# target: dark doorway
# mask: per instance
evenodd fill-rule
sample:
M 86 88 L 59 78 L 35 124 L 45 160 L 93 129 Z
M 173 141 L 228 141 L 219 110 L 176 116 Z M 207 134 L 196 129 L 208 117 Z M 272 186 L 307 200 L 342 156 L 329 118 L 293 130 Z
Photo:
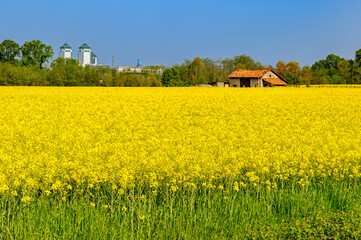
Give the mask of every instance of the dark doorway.
M 250 87 L 250 79 L 240 79 L 240 87 Z

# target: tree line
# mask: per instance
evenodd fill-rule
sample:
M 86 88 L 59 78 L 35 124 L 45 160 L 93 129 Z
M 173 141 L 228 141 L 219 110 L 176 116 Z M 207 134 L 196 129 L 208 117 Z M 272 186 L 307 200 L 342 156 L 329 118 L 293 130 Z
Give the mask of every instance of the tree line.
M 272 69 L 285 79 L 290 85 L 329 84 L 361 84 L 361 49 L 355 52 L 355 59 L 348 59 L 332 54 L 310 66 L 301 67 L 298 62 L 292 61 L 287 63 L 279 60 L 275 67 L 271 65 L 264 65 L 246 55 L 237 55 L 232 58 L 217 59 L 196 57 L 195 59 L 185 59 L 183 63 L 168 67 L 162 66 L 147 66 L 141 73 L 137 73 L 129 71 L 119 72 L 112 68 L 104 66 L 80 66 L 78 60 L 58 58 L 49 62 L 53 56 L 54 52 L 52 47 L 43 43 L 39 40 L 33 40 L 25 43 L 21 46 L 12 40 L 7 39 L 0 43 L 0 85 L 61 86 L 189 86 L 220 81 L 228 81 L 228 75 L 236 69 L 247 69 L 251 70 Z M 164 70 L 162 75 L 158 73 L 159 68 Z M 50 67 L 43 66 L 50 62 Z
M 283 61 L 279 60 L 274 68 L 272 65 L 263 65 L 259 62 L 246 55 L 237 55 L 233 58 L 218 59 L 216 60 L 209 58 L 196 58 L 192 61 L 187 59 L 180 65 L 175 65 L 165 70 L 163 74 L 162 83 L 165 86 L 189 86 L 204 83 L 208 83 L 220 81 L 228 81 L 228 75 L 236 69 L 258 70 L 267 69 L 271 69 L 277 72 L 285 81 L 291 85 L 331 84 L 361 84 L 361 50 L 355 51 L 355 59 L 346 59 L 331 53 L 326 58 L 314 63 L 312 66 L 305 66 L 301 67 L 297 61 L 291 61 L 287 63 Z
M 0 85 L 11 86 L 161 86 L 161 75 L 157 73 L 160 67 L 158 66 L 151 66 L 145 67 L 141 73 L 137 73 L 130 71 L 117 72 L 116 69 L 105 66 L 81 66 L 76 59 L 65 58 L 58 58 L 50 62 L 50 67 L 44 67 L 44 64 L 49 63 L 54 53 L 52 47 L 45 44 L 38 40 L 26 42 L 21 46 L 17 43 L 11 40 L 4 40 L 0 45 Z

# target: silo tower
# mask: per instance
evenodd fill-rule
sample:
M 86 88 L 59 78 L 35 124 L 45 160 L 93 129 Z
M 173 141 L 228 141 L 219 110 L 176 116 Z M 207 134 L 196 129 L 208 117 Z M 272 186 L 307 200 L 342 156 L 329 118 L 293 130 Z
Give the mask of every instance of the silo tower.
M 91 49 L 88 45 L 84 43 L 79 47 L 78 58 L 80 64 L 85 65 L 97 65 L 97 56 L 93 53 L 92 53 Z
M 60 47 L 59 57 L 64 58 L 72 58 L 72 48 L 66 43 L 64 44 Z

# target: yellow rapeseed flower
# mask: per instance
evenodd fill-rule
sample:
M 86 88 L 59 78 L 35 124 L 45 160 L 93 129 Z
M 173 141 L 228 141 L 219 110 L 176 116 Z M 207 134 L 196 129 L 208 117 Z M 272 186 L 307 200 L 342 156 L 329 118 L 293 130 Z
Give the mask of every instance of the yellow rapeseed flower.
M 340 181 L 358 181 L 361 177 L 361 120 L 360 116 L 361 88 L 264 88 L 246 89 L 224 88 L 92 88 L 0 87 L 0 195 L 24 195 L 21 202 L 30 202 L 28 194 L 42 189 L 46 196 L 72 194 L 74 188 L 76 194 L 97 195 L 97 191 L 108 189 L 128 198 L 131 190 L 139 186 L 150 189 L 144 195 L 155 195 L 165 188 L 177 193 L 181 189 L 193 190 L 200 187 L 207 191 L 231 189 L 235 192 L 247 186 L 274 190 L 280 182 L 294 182 L 304 187 L 312 183 L 322 184 L 323 179 L 330 178 Z M 14 141 L 17 145 L 14 150 Z

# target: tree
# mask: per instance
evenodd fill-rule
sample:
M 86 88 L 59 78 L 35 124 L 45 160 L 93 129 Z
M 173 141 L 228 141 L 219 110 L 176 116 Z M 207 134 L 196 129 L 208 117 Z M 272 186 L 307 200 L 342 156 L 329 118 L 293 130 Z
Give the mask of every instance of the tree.
M 360 49 L 356 51 L 355 54 L 355 63 L 356 61 L 359 65 L 360 67 L 361 65 L 361 49 Z
M 351 84 L 360 84 L 361 82 L 361 69 L 358 63 L 355 61 L 352 66 L 351 69 L 352 78 L 351 80 Z
M 168 87 L 173 86 L 178 86 L 182 85 L 182 84 L 180 80 L 180 74 L 178 69 L 174 67 L 166 69 L 163 73 L 162 80 L 163 87 L 164 86 Z
M 343 79 L 345 83 L 350 83 L 351 81 L 351 68 L 350 61 L 344 60 L 338 63 L 338 73 Z
M 336 69 L 336 71 L 338 67 L 338 63 L 345 60 L 345 59 L 338 56 L 334 54 L 331 54 L 326 57 L 326 58 L 314 63 L 312 66 L 313 71 L 314 70 L 319 69 Z M 334 75 L 335 72 L 331 70 L 329 73 L 329 75 Z
M 301 69 L 298 62 L 292 61 L 286 65 L 287 69 L 285 77 L 286 82 L 287 82 L 290 84 L 296 84 L 296 85 L 301 83 L 301 78 L 300 80 L 301 73 Z
M 203 67 L 204 66 L 201 58 L 200 57 L 196 57 L 192 62 L 193 65 L 197 67 Z
M 308 66 L 304 66 L 302 69 L 301 76 L 301 84 L 305 84 L 307 85 L 311 84 L 312 78 L 312 72 L 311 74 L 312 69 Z
M 12 40 L 7 39 L 0 43 L 0 61 L 5 62 L 9 62 L 14 64 L 17 62 L 16 58 L 19 57 L 20 57 L 20 45 Z
M 273 69 L 275 68 L 270 64 L 269 63 L 266 67 L 266 69 L 274 70 Z
M 245 65 L 241 63 L 237 63 L 235 67 L 236 70 L 239 70 L 246 69 L 246 66 Z
M 280 61 L 277 62 L 276 67 L 276 72 L 280 75 L 282 76 L 280 77 L 285 77 L 286 75 L 287 67 L 285 63 L 285 62 L 280 60 Z
M 338 63 L 345 60 L 345 59 L 338 56 L 334 54 L 331 54 L 327 56 L 325 60 L 326 60 L 327 66 L 328 69 L 332 68 L 337 69 L 338 65 Z
M 21 49 L 22 57 L 21 61 L 22 65 L 27 66 L 31 66 L 38 67 L 42 69 L 44 63 L 48 62 L 53 55 L 53 50 L 51 46 L 50 45 L 46 45 L 39 40 L 33 40 L 29 42 L 25 42 Z
M 260 63 L 253 60 L 250 56 L 244 54 L 242 55 L 236 55 L 234 58 L 234 67 L 238 66 L 242 66 L 244 69 L 251 70 L 255 70 L 259 69 L 261 64 Z M 240 64 L 242 65 L 237 65 Z
M 311 68 L 312 79 L 311 84 L 326 84 L 327 82 L 327 70 L 323 68 L 314 70 L 314 69 Z
M 196 57 L 189 66 L 189 70 L 191 75 L 192 80 L 197 83 L 199 83 L 199 81 L 205 74 L 205 70 L 203 62 L 201 58 L 200 57 Z
M 79 63 L 76 59 L 66 58 L 56 58 L 51 64 L 51 72 L 49 73 L 48 80 L 50 82 L 54 85 L 61 86 L 69 86 L 84 85 L 81 81 L 82 77 L 82 73 L 83 67 L 79 65 Z

